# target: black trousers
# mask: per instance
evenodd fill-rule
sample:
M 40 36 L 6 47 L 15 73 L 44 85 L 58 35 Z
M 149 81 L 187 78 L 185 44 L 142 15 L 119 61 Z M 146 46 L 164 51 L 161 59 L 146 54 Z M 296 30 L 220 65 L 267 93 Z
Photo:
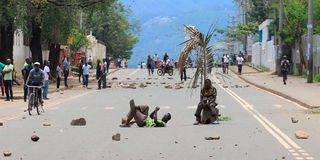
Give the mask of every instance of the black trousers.
M 69 71 L 64 71 L 64 79 L 65 87 L 68 87 L 68 83 L 67 82 L 69 74 Z
M 242 70 L 242 65 L 238 65 L 238 72 L 241 76 Z
M 6 99 L 8 100 L 13 99 L 12 84 L 12 80 L 5 80 L 4 83 L 5 89 Z
M 180 72 L 180 78 L 182 82 L 183 80 L 186 81 L 187 79 L 186 72 L 186 68 L 185 68 L 181 71 Z
M 57 79 L 57 89 L 59 89 L 60 85 L 61 78 L 59 77 L 55 78 Z
M 103 88 L 106 88 L 107 86 L 106 75 L 107 74 L 103 75 L 101 79 L 102 79 L 102 82 L 103 86 L 102 84 Z

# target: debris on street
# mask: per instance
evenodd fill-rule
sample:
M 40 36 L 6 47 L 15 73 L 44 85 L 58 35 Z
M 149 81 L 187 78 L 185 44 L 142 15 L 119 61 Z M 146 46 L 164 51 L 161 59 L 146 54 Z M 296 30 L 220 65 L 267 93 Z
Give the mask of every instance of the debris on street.
M 120 141 L 120 135 L 121 137 L 120 133 L 116 133 L 116 134 L 112 136 L 112 140 L 115 141 Z
M 39 136 L 35 135 L 32 135 L 31 138 L 32 141 L 35 142 L 36 142 L 40 139 Z
M 309 137 L 309 136 L 306 132 L 299 130 L 301 131 L 296 131 L 295 133 L 295 137 L 298 139 L 308 139 Z
M 12 155 L 13 154 L 9 151 L 4 151 L 3 153 L 5 157 L 8 157 Z
M 80 118 L 78 119 L 73 119 L 70 124 L 72 125 L 70 126 L 85 126 L 86 125 L 86 121 L 85 118 Z
M 215 136 L 217 137 L 205 137 L 205 140 L 220 140 L 221 137 L 219 136 Z

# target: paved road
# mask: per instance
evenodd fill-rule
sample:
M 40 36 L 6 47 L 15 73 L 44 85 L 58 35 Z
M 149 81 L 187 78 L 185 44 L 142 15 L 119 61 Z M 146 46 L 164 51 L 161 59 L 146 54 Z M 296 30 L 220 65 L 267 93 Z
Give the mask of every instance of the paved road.
M 231 117 L 229 121 L 221 121 L 220 124 L 193 126 L 194 119 L 193 115 L 199 98 L 199 89 L 191 90 L 186 83 L 182 90 L 166 89 L 160 82 L 173 85 L 179 81 L 179 76 L 175 74 L 173 80 L 163 77 L 153 76 L 148 79 L 146 70 L 120 70 L 107 78 L 111 79 L 117 76 L 118 80 L 111 81 L 114 87 L 103 90 L 95 90 L 95 85 L 90 89 L 78 88 L 50 95 L 52 100 L 47 101 L 45 108 L 46 112 L 39 116 L 29 116 L 23 111 L 26 105 L 21 100 L 13 103 L 1 103 L 0 112 L 0 121 L 4 121 L 4 126 L 0 128 L 0 151 L 9 150 L 14 154 L 8 158 L 1 157 L 0 159 L 47 160 L 130 160 L 158 160 L 166 159 L 170 160 L 217 159 L 232 160 L 236 159 L 251 160 L 272 160 L 276 159 L 305 160 L 320 159 L 319 145 L 320 135 L 320 130 L 318 126 L 320 119 L 318 115 L 307 115 L 304 108 L 284 99 L 250 86 L 244 83 L 230 75 L 224 75 L 215 71 L 212 78 L 218 90 L 218 101 L 222 116 Z M 166 128 L 119 128 L 120 120 L 129 110 L 129 101 L 132 97 L 139 104 L 148 104 L 152 108 L 161 106 L 160 115 L 170 111 L 173 117 Z M 129 89 L 120 88 L 119 81 L 125 84 L 147 82 L 155 83 L 145 88 Z M 82 127 L 74 127 L 69 125 L 72 118 L 86 117 L 87 125 Z M 310 134 L 310 138 L 306 140 L 296 140 L 293 133 L 298 130 L 304 130 Z M 117 132 L 121 133 L 121 142 L 111 141 L 111 136 Z M 41 137 L 39 142 L 34 143 L 29 139 L 34 132 Z M 221 140 L 213 141 L 206 141 L 204 137 L 220 136 Z M 299 118 L 299 123 L 291 124 L 291 117 Z M 49 122 L 52 126 L 46 127 L 42 125 Z

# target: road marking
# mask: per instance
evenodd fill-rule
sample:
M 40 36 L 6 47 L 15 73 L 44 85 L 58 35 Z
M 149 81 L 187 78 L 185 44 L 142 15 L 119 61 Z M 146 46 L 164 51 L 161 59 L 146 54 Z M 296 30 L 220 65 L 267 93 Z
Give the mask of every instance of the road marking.
M 198 107 L 196 106 L 189 106 L 186 108 L 191 109 L 196 109 Z
M 305 158 L 301 157 L 296 157 L 296 160 L 303 160 Z
M 86 107 L 82 107 L 81 110 L 86 110 L 88 108 Z
M 103 109 L 108 110 L 114 110 L 116 108 L 112 107 L 106 107 Z
M 273 107 L 280 108 L 284 107 L 283 106 L 278 104 L 274 104 L 276 105 L 273 105 Z
M 309 110 L 309 109 L 295 102 L 290 100 L 278 95 L 273 93 L 266 90 L 261 89 L 253 85 L 249 85 L 251 86 L 257 90 L 265 92 L 270 94 L 281 99 L 291 103 L 304 110 Z M 238 79 L 238 80 L 243 82 L 244 83 L 249 84 L 238 77 L 235 78 Z
M 314 160 L 314 158 L 312 157 L 306 157 L 307 160 Z
M 225 88 L 221 85 L 218 86 L 221 88 L 225 91 L 239 103 L 242 107 L 244 109 L 252 115 L 268 132 L 285 148 L 293 155 L 299 156 L 299 153 L 296 152 L 296 150 L 301 150 L 301 147 L 291 139 L 285 134 L 277 127 L 271 122 L 256 110 L 253 105 L 251 105 L 234 92 L 231 90 L 227 88 Z M 214 82 L 218 82 L 218 80 L 214 78 Z
M 160 109 L 170 109 L 172 107 L 168 106 L 161 106 Z
M 46 106 L 45 104 L 44 108 L 45 106 L 45 110 L 55 110 L 56 108 L 59 109 L 59 106 L 58 108 L 54 106 L 58 106 L 59 105 L 67 102 L 81 97 L 92 93 L 95 92 L 97 92 L 97 90 L 93 90 L 93 91 L 86 92 L 75 96 L 66 98 L 60 101 L 58 101 L 55 103 L 50 104 Z M 0 121 L 4 122 L 19 118 L 20 117 L 24 115 L 26 115 L 26 113 L 22 112 L 24 113 L 19 113 L 11 115 L 6 117 L 0 118 Z

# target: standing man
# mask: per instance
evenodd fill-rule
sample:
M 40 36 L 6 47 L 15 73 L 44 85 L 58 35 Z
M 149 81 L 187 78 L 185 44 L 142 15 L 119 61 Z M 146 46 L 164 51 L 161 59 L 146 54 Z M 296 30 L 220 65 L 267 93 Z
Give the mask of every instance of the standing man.
M 47 98 L 49 86 L 49 77 L 53 78 L 52 77 L 50 73 L 50 70 L 49 65 L 50 67 L 50 62 L 45 60 L 44 63 L 45 66 L 43 72 L 44 72 L 45 84 L 44 83 L 43 98 L 45 100 L 49 100 L 48 96 Z
M 165 64 L 167 64 L 167 59 L 168 61 L 169 57 L 167 53 L 166 52 L 163 58 L 164 65 Z
M 79 83 L 81 83 L 81 77 L 83 72 L 82 69 L 83 64 L 82 59 L 79 61 L 78 72 L 79 70 Z
M 3 76 L 2 72 L 5 66 L 6 65 L 0 62 L 0 83 L 1 95 L 4 96 L 4 91 L 3 80 Z
M 101 85 L 103 73 L 102 71 L 103 65 L 102 65 L 100 60 L 97 60 L 96 73 L 96 78 L 98 81 L 98 90 L 102 89 L 101 88 Z
M 61 78 L 62 76 L 62 72 L 61 65 L 59 62 L 56 69 L 56 73 L 57 85 L 57 89 L 59 89 L 60 85 Z M 82 67 L 81 68 L 82 70 Z
M 106 79 L 107 73 L 107 64 L 106 59 L 103 59 L 103 72 L 102 79 L 103 87 L 101 88 L 105 88 L 103 89 L 107 88 L 107 83 Z
M 110 63 L 110 58 L 106 57 L 107 69 L 107 73 L 109 73 Z
M 23 70 L 22 68 L 22 73 L 24 81 L 24 101 L 25 103 L 27 99 L 28 89 L 26 86 L 27 85 L 26 82 L 30 72 L 33 68 L 32 64 L 30 60 L 31 59 L 26 59 L 26 64 L 28 65 L 24 65 Z
M 69 70 L 70 66 L 69 58 L 67 57 L 66 56 L 63 63 L 64 65 L 64 75 L 65 87 L 68 87 L 68 83 L 67 82 L 69 74 Z
M 83 87 L 86 87 L 87 89 L 88 85 L 89 77 L 91 66 L 87 63 L 84 64 L 82 70 L 83 68 Z
M 287 60 L 287 56 L 285 55 L 284 54 L 283 59 L 281 62 L 281 66 L 283 78 L 283 82 L 285 86 L 286 84 L 287 78 L 289 70 L 290 64 L 289 65 L 289 60 Z
M 7 59 L 6 62 L 6 64 L 3 70 L 4 76 L 4 81 L 6 97 L 6 101 L 10 101 L 10 98 L 12 102 L 13 100 L 13 94 L 12 89 L 13 75 L 14 67 L 11 63 L 11 59 Z
M 240 76 L 242 72 L 242 68 L 244 61 L 242 54 L 241 56 L 240 54 L 237 58 L 238 69 L 238 73 Z
M 147 66 L 149 77 L 151 74 L 151 72 L 153 76 L 152 62 L 153 63 L 151 58 L 149 54 L 147 60 Z
M 182 83 L 184 79 L 185 82 L 187 79 L 186 71 L 187 65 L 186 64 L 187 62 L 183 64 L 183 66 L 180 71 L 180 77 Z

